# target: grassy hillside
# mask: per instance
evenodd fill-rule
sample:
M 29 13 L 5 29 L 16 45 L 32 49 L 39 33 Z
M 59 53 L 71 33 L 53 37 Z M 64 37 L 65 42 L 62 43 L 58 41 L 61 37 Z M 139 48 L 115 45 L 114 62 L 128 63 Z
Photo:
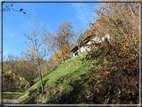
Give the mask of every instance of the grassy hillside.
M 41 104 L 42 103 L 52 104 L 59 103 L 65 104 L 63 103 L 87 103 L 86 100 L 86 98 L 91 97 L 90 95 L 91 95 L 89 86 L 86 84 L 85 84 L 87 80 L 86 77 L 87 77 L 87 73 L 85 70 L 88 68 L 89 62 L 82 64 L 82 63 L 79 59 L 85 56 L 87 54 L 84 54 L 84 55 L 74 58 L 58 66 L 53 69 L 43 77 L 43 82 L 45 94 L 42 96 L 41 88 L 41 84 L 40 80 L 37 82 L 24 93 L 26 94 L 24 94 L 18 98 L 19 102 L 24 104 L 28 103 L 32 104 L 33 103 Z

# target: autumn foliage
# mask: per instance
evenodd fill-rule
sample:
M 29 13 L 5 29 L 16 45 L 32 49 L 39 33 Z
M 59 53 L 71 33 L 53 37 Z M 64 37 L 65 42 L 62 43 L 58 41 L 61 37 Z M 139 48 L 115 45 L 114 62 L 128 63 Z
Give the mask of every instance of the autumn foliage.
M 2 77 L 3 75 L 2 82 L 3 82 L 2 86 L 3 86 L 2 90 L 5 91 L 10 91 L 19 89 L 23 89 L 27 87 L 28 85 L 28 81 L 25 80 L 21 81 L 20 80 L 18 74 L 19 70 L 18 72 L 16 68 L 18 64 L 18 56 L 13 53 L 8 53 L 8 55 L 6 57 L 6 61 L 3 62 L 3 70 Z
M 96 21 L 93 26 L 98 30 L 95 32 L 98 37 L 101 37 L 105 35 L 103 34 L 110 34 L 111 37 L 110 40 L 106 39 L 101 44 L 98 48 L 91 51 L 90 51 L 86 57 L 81 60 L 86 62 L 86 61 L 90 60 L 92 61 L 92 65 L 90 67 L 87 72 L 90 72 L 87 78 L 89 78 L 88 83 L 92 89 L 92 93 L 96 95 L 94 99 L 97 103 L 114 104 L 138 104 L 139 102 L 139 48 L 139 33 L 138 26 L 139 24 L 137 22 L 139 18 L 138 11 L 138 4 L 133 3 L 133 4 L 128 3 L 122 4 L 116 3 L 113 3 L 109 4 L 101 4 L 101 9 L 99 10 L 95 10 L 96 13 L 102 17 Z M 137 20 L 135 24 L 134 23 L 135 20 Z
M 56 36 L 54 38 L 54 44 L 55 46 L 58 50 L 58 54 L 57 56 L 57 51 L 54 56 L 55 60 L 57 59 L 58 64 L 59 63 L 61 62 L 59 57 L 61 57 L 62 62 L 65 62 L 66 59 L 71 58 L 69 57 L 70 53 L 70 43 L 71 45 L 73 38 L 74 40 L 74 35 L 72 29 L 71 21 L 69 21 L 65 19 L 64 19 L 60 25 L 59 26 L 57 30 L 56 31 Z
M 64 54 L 63 55 L 64 60 L 70 59 L 71 57 L 70 56 L 70 52 L 69 47 L 70 47 L 68 43 L 66 43 L 64 47 L 63 45 L 63 50 L 62 50 Z M 54 60 L 57 64 L 61 64 L 62 62 L 62 58 L 61 49 L 57 49 L 59 50 L 55 52 L 53 56 Z

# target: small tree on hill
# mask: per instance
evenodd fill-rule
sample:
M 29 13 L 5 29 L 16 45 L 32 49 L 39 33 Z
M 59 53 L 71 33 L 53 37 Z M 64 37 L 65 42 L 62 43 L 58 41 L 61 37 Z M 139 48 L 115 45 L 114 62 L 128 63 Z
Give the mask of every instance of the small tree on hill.
M 25 43 L 30 47 L 33 47 L 33 51 L 35 52 L 34 56 L 35 54 L 35 59 L 34 59 L 37 63 L 40 76 L 41 83 L 42 93 L 44 93 L 44 89 L 42 79 L 41 70 L 40 63 L 43 59 L 44 58 L 48 56 L 53 51 L 52 46 L 52 42 L 53 42 L 52 38 L 52 34 L 49 32 L 47 32 L 47 27 L 43 25 L 45 24 L 43 24 L 41 25 L 41 29 L 38 29 L 36 23 L 35 24 L 36 18 L 35 14 L 34 16 L 34 20 L 33 18 L 31 25 L 32 29 L 30 32 L 31 32 L 31 35 L 24 34 L 27 40 Z

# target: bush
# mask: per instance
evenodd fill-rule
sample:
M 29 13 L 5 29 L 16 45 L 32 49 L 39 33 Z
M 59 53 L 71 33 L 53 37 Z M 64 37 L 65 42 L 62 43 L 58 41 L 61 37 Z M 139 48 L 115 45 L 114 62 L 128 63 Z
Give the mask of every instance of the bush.
M 83 62 L 89 60 L 96 60 L 97 62 L 93 61 L 96 63 L 92 63 L 94 66 L 87 70 L 90 72 L 94 72 L 94 75 L 89 75 L 88 78 L 91 78 L 89 82 L 88 82 L 92 90 L 92 93 L 98 93 L 96 94 L 97 98 L 97 101 L 100 103 L 117 104 L 115 103 L 128 104 L 134 103 L 133 104 L 139 103 L 139 57 L 138 53 L 132 48 L 130 47 L 128 47 L 127 52 L 124 48 L 122 44 L 116 43 L 111 44 L 109 41 L 105 40 L 97 50 L 93 50 L 90 52 L 88 54 L 84 59 L 82 59 Z M 96 92 L 99 90 L 99 93 Z

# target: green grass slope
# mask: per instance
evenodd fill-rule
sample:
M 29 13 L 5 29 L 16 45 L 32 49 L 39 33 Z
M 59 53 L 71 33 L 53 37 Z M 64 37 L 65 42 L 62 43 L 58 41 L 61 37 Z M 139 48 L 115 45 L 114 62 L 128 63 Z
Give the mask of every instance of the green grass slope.
M 25 90 L 16 90 L 14 91 L 10 91 L 4 92 L 1 94 L 17 94 L 18 95 L 22 94 Z
M 44 104 L 42 103 L 49 104 L 67 104 L 74 103 L 72 104 L 79 103 L 87 103 L 85 99 L 89 97 L 87 96 L 90 95 L 90 89 L 88 85 L 86 84 L 87 78 L 86 80 L 87 74 L 87 72 L 85 71 L 90 63 L 89 62 L 82 64 L 82 62 L 78 59 L 80 59 L 86 55 L 85 53 L 84 55 L 74 58 L 58 66 L 53 69 L 41 79 L 43 79 L 44 90 L 46 94 L 42 95 L 41 88 L 41 82 L 40 80 L 38 81 L 31 87 L 21 96 L 18 99 L 20 103 L 25 104 Z

